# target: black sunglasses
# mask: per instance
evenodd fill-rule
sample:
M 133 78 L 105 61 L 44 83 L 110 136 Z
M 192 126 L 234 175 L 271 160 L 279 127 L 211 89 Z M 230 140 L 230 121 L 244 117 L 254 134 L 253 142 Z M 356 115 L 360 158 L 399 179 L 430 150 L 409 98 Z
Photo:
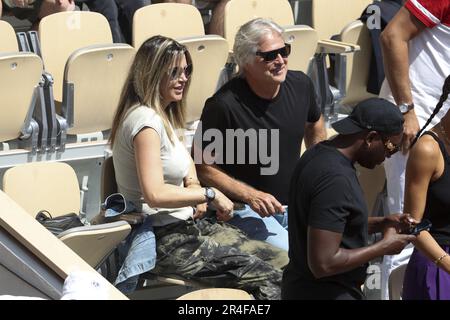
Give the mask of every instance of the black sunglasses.
M 174 80 L 178 79 L 184 72 L 185 77 L 188 78 L 191 76 L 193 69 L 193 68 L 192 64 L 189 64 L 184 67 L 185 68 L 177 67 L 173 67 L 169 72 L 169 76 L 170 80 Z
M 286 58 L 290 55 L 291 51 L 291 45 L 286 43 L 285 42 L 285 46 L 281 48 L 270 51 L 264 52 L 258 51 L 257 50 L 256 55 L 262 57 L 265 62 L 271 62 L 275 60 L 280 54 L 282 58 Z

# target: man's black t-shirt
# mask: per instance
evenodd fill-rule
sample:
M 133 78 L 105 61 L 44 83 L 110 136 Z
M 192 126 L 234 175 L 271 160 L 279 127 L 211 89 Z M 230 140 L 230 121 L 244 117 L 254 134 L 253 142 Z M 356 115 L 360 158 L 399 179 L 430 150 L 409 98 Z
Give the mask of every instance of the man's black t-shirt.
M 290 261 L 283 275 L 282 295 L 284 299 L 334 299 L 335 288 L 341 286 L 345 288 L 358 288 L 365 280 L 367 266 L 365 265 L 344 273 L 316 280 L 309 268 L 307 257 L 307 226 L 342 234 L 342 241 L 340 247 L 347 249 L 356 249 L 367 245 L 368 229 L 368 212 L 363 193 L 356 175 L 355 169 L 351 161 L 327 142 L 322 142 L 305 152 L 299 161 L 292 176 L 289 200 L 289 255 Z
M 254 94 L 244 78 L 234 78 L 227 83 L 212 97 L 207 100 L 201 117 L 201 122 L 194 142 L 197 146 L 201 145 L 204 153 L 211 152 L 215 153 L 216 165 L 227 174 L 260 190 L 272 194 L 283 204 L 288 204 L 289 182 L 296 162 L 300 155 L 300 148 L 304 133 L 305 122 L 316 122 L 320 117 L 320 110 L 316 103 L 314 88 L 312 82 L 304 73 L 296 71 L 288 71 L 286 79 L 281 85 L 278 95 L 273 100 L 266 100 Z M 203 132 L 203 142 L 198 144 L 200 132 Z M 238 140 L 245 141 L 240 147 Z M 247 137 L 244 139 L 237 139 L 236 136 Z M 222 138 L 217 138 L 218 133 L 222 134 Z M 213 147 L 216 142 L 217 149 Z

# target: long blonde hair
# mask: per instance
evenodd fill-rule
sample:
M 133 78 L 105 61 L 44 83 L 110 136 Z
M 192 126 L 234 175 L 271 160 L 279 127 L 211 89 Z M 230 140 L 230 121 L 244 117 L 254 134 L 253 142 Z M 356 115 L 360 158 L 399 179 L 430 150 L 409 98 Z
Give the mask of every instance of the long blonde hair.
M 145 41 L 137 52 L 122 91 L 118 107 L 115 114 L 112 126 L 110 137 L 111 147 L 115 140 L 118 129 L 126 114 L 129 109 L 137 104 L 147 106 L 153 109 L 161 118 L 170 141 L 174 143 L 173 131 L 170 128 L 170 124 L 174 130 L 179 129 L 184 127 L 186 94 L 189 88 L 190 78 L 186 83 L 181 101 L 173 102 L 165 108 L 162 104 L 160 91 L 164 76 L 168 74 L 169 70 L 175 65 L 179 63 L 184 55 L 188 64 L 192 64 L 192 59 L 186 47 L 173 39 L 162 36 L 154 36 Z

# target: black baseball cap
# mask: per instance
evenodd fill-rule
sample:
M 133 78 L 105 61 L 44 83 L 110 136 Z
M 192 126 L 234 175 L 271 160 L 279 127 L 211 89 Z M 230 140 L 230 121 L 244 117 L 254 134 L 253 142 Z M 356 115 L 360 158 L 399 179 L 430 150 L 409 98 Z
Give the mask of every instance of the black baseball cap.
M 403 132 L 403 116 L 398 107 L 392 103 L 384 99 L 378 98 L 370 98 L 357 104 L 349 116 L 332 124 L 333 129 L 339 133 L 345 135 L 357 133 L 364 130 L 376 131 L 383 134 L 394 135 Z

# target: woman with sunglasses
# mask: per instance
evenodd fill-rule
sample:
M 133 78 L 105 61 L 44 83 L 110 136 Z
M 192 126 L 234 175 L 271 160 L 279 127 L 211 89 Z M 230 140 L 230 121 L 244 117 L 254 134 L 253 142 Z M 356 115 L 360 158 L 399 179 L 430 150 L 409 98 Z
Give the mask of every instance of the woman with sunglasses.
M 402 299 L 407 300 L 413 299 L 428 300 L 450 300 L 450 259 L 449 255 L 450 249 L 450 112 L 448 111 L 438 124 L 420 137 L 421 134 L 441 110 L 450 92 L 450 75 L 445 81 L 440 99 L 430 118 L 418 133 L 414 141 L 415 147 L 411 149 L 406 168 L 405 211 L 410 213 L 416 220 L 429 219 L 432 224 L 430 231 L 421 231 L 414 243 L 415 248 L 407 266 L 404 281 Z
M 156 36 L 146 40 L 137 53 L 124 86 L 112 127 L 111 140 L 116 178 L 119 191 L 129 200 L 135 203 L 140 211 L 148 214 L 153 224 L 156 241 L 157 260 L 155 270 L 158 274 L 175 274 L 216 286 L 241 288 L 251 293 L 258 299 L 279 299 L 280 293 L 281 270 L 272 265 L 282 266 L 286 264 L 287 254 L 261 241 L 250 241 L 237 229 L 201 218 L 205 212 L 207 203 L 223 214 L 231 214 L 233 203 L 216 188 L 202 188 L 198 181 L 193 161 L 178 136 L 184 124 L 185 100 L 192 71 L 192 59 L 186 47 L 171 39 L 161 36 Z

